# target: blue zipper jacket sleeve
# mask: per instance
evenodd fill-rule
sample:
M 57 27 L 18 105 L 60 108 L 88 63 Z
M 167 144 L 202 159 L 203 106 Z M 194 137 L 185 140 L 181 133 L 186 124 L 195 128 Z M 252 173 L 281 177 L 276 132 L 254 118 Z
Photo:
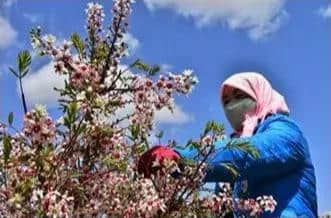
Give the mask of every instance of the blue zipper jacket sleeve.
M 283 175 L 287 174 L 303 166 L 306 157 L 309 156 L 304 137 L 296 124 L 288 119 L 280 116 L 279 118 L 269 123 L 264 131 L 256 134 L 248 139 L 251 143 L 258 150 L 260 154 L 259 158 L 255 159 L 248 155 L 243 160 L 243 168 L 240 169 L 243 175 L 248 177 L 249 181 L 252 183 L 258 183 L 270 179 L 279 178 Z
M 260 154 L 258 158 L 254 158 L 250 155 L 237 148 L 229 149 L 217 149 L 208 161 L 209 167 L 205 180 L 207 182 L 233 182 L 234 180 L 233 176 L 223 164 L 225 163 L 233 165 L 242 177 L 248 177 L 251 183 L 262 181 L 266 179 L 271 179 L 280 175 L 291 171 L 297 168 L 304 163 L 305 154 L 305 150 L 303 146 L 302 140 L 304 140 L 298 127 L 293 123 L 285 119 L 278 119 L 266 125 L 264 130 L 255 134 L 254 136 L 245 138 L 233 139 L 231 140 L 241 140 L 250 142 L 259 152 Z M 185 150 L 176 149 L 182 156 L 193 160 L 197 153 L 197 151 L 193 149 L 183 149 Z M 220 147 L 229 141 L 221 141 L 223 142 L 217 142 L 221 145 Z

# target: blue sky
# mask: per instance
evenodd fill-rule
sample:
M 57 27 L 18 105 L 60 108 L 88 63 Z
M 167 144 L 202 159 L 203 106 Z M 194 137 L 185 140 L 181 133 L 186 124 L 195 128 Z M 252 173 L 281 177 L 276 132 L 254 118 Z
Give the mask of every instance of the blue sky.
M 130 60 L 139 57 L 147 62 L 161 64 L 166 70 L 181 71 L 187 68 L 193 69 L 201 81 L 188 98 L 180 96 L 176 98 L 177 110 L 172 118 L 169 113 L 158 114 L 159 126 L 166 131 L 165 139 L 173 138 L 182 143 L 192 137 L 198 137 L 206 121 L 215 120 L 225 123 L 228 134 L 231 130 L 220 106 L 218 89 L 222 81 L 233 73 L 243 71 L 255 71 L 262 72 L 279 92 L 284 95 L 291 110 L 291 116 L 298 122 L 309 142 L 312 159 L 316 169 L 319 212 L 331 211 L 330 166 L 330 110 L 330 74 L 331 46 L 330 42 L 331 2 L 324 0 L 298 0 L 294 1 L 276 0 L 265 1 L 261 0 L 252 1 L 261 5 L 238 4 L 244 0 L 226 1 L 219 3 L 207 0 L 202 4 L 197 0 L 191 0 L 184 4 L 171 0 L 145 0 L 136 2 L 130 23 L 131 43 L 135 47 Z M 0 119 L 5 120 L 9 112 L 13 111 L 17 117 L 16 124 L 21 126 L 22 110 L 15 80 L 7 70 L 9 65 L 14 65 L 17 53 L 23 49 L 30 49 L 28 34 L 31 27 L 39 25 L 47 32 L 54 34 L 60 39 L 66 38 L 73 32 L 84 34 L 84 11 L 87 1 L 62 0 L 46 1 L 0 0 Z M 57 116 L 53 93 L 46 87 L 60 84 L 60 80 L 50 74 L 49 60 L 45 58 L 35 58 L 32 67 L 32 74 L 25 83 L 30 103 L 47 103 L 53 115 Z M 106 21 L 109 21 L 110 1 L 100 1 L 106 9 Z

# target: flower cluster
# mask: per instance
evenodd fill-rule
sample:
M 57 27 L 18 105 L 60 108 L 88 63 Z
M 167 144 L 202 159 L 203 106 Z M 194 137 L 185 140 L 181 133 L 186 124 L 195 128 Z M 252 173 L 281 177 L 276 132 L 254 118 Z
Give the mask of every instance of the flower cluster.
M 265 196 L 255 199 L 232 199 L 231 188 L 227 183 L 221 186 L 222 191 L 216 195 L 200 196 L 207 170 L 207 160 L 214 150 L 215 140 L 225 137 L 221 126 L 212 122 L 208 124 L 203 134 L 197 142 L 193 142 L 199 150 L 199 161 L 193 163 L 182 158 L 176 153 L 176 158 L 155 159 L 148 163 L 153 169 L 148 177 L 138 170 L 140 157 L 151 146 L 148 138 L 155 127 L 155 113 L 165 108 L 173 110 L 175 94 L 188 95 L 199 81 L 190 69 L 177 74 L 170 73 L 154 77 L 159 70 L 138 60 L 124 68 L 119 63 L 126 54 L 127 45 L 123 40 L 123 35 L 127 33 L 129 17 L 133 0 L 114 0 L 112 11 L 113 17 L 108 29 L 103 29 L 104 16 L 103 7 L 96 3 L 89 3 L 86 10 L 87 20 L 87 37 L 83 41 L 77 33 L 62 43 L 58 43 L 53 35 L 41 35 L 41 28 L 31 31 L 32 45 L 42 55 L 46 55 L 52 58 L 56 74 L 66 78 L 65 87 L 57 90 L 60 95 L 59 103 L 63 113 L 56 124 L 43 107 L 38 106 L 25 114 L 23 129 L 19 130 L 12 126 L 13 116 L 8 117 L 8 125 L 0 122 L 0 217 L 123 217 L 127 218 L 166 217 L 205 217 L 209 214 L 219 216 L 235 210 L 241 210 L 248 214 L 258 215 L 265 211 L 272 212 L 275 208 L 276 203 L 271 197 Z M 18 133 L 12 134 L 11 129 Z
M 256 200 L 262 209 L 263 207 L 265 211 L 273 212 L 274 211 L 277 204 L 277 203 L 272 196 L 259 196 Z
M 175 92 L 180 93 L 187 94 L 193 89 L 194 85 L 198 82 L 197 78 L 193 75 L 191 70 L 186 70 L 181 74 L 175 75 L 171 73 L 167 76 L 160 76 L 159 80 L 153 81 L 150 79 L 142 77 L 135 77 L 133 81 L 133 88 L 135 91 L 133 100 L 135 107 L 136 112 L 134 117 L 132 117 L 131 122 L 134 123 L 151 123 L 154 117 L 154 110 L 160 110 L 163 108 L 169 108 L 171 111 L 173 108 L 173 95 Z
M 116 34 L 117 34 L 122 37 L 123 37 L 122 33 L 123 35 L 125 33 L 128 26 L 128 18 L 132 11 L 131 6 L 131 5 L 136 2 L 133 0 L 115 0 L 114 3 L 113 8 L 112 10 L 114 14 L 111 27 L 110 27 L 113 32 L 111 33 Z
M 193 75 L 193 71 L 189 69 L 183 71 L 182 75 L 174 75 L 173 73 L 169 73 L 168 76 L 160 76 L 160 78 L 157 84 L 157 87 L 161 89 L 161 88 L 165 88 L 166 92 L 170 92 L 175 91 L 186 94 L 191 92 L 194 85 L 198 84 L 198 78 Z
M 257 200 L 252 199 L 248 199 L 244 200 L 244 199 L 237 200 L 236 204 L 237 210 L 241 211 L 244 214 L 248 215 L 252 217 L 260 216 L 262 213 L 267 212 L 272 212 L 274 211 L 277 204 L 275 200 L 274 200 L 272 196 L 260 196 L 255 199 Z
M 51 143 L 54 139 L 55 133 L 55 129 L 56 131 L 55 125 L 52 119 L 43 108 L 39 107 L 37 107 L 37 108 L 27 113 L 24 118 L 24 126 L 23 131 L 24 135 L 30 139 L 33 144 L 46 144 Z
M 243 217 L 260 217 L 264 212 L 268 212 L 272 213 L 275 209 L 276 203 L 272 196 L 261 196 L 254 199 L 235 199 L 231 196 L 232 190 L 230 184 L 226 183 L 219 183 L 220 188 L 220 192 L 216 195 L 215 194 L 211 196 L 206 197 L 202 200 L 203 206 L 213 213 L 219 215 L 217 216 L 224 217 L 228 213 L 235 210 L 239 214 Z
M 96 69 L 95 69 L 90 65 L 83 62 L 77 60 L 72 64 L 73 70 L 71 74 L 69 80 L 71 85 L 72 84 L 76 89 L 81 90 L 85 88 L 83 87 L 96 87 L 100 79 L 100 76 Z
M 140 217 L 144 216 L 147 217 L 154 217 L 160 211 L 165 212 L 166 209 L 165 200 L 161 198 L 159 198 L 157 190 L 155 190 L 155 187 L 151 179 L 143 179 L 139 181 L 139 186 L 140 192 L 137 196 L 143 199 L 145 198 L 145 201 L 141 201 L 137 203 L 132 202 L 131 212 L 134 207 L 136 211 L 136 214 Z
M 42 201 L 42 204 L 47 216 L 52 217 L 60 217 L 67 218 L 72 217 L 73 211 L 73 205 L 72 203 L 74 199 L 75 198 L 67 196 L 67 194 L 62 194 L 57 191 L 49 191 L 45 196 Z
M 203 205 L 206 209 L 215 214 L 217 214 L 223 217 L 228 213 L 232 211 L 232 208 L 231 210 L 233 203 L 232 198 L 223 194 L 215 195 L 215 194 L 210 197 L 204 199 L 203 201 Z
M 87 19 L 87 27 L 88 31 L 93 31 L 100 32 L 102 29 L 102 23 L 104 20 L 105 15 L 103 11 L 103 7 L 100 4 L 96 3 L 88 3 L 88 8 L 86 9 Z
M 128 46 L 126 42 L 123 39 L 125 34 L 126 34 L 129 23 L 127 22 L 132 10 L 131 5 L 136 1 L 132 0 L 114 0 L 112 11 L 114 15 L 106 38 L 110 41 L 110 49 L 107 57 L 108 59 L 104 67 L 103 66 L 103 70 L 102 83 L 106 78 L 108 72 L 112 75 L 116 74 L 118 72 L 118 68 L 120 63 L 120 59 L 126 55 L 126 51 Z

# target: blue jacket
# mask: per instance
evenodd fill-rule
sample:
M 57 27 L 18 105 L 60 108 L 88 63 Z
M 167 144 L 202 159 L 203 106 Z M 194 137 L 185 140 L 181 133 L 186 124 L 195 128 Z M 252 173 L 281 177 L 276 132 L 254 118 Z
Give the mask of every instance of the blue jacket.
M 264 218 L 270 217 L 293 218 L 297 217 L 302 218 L 312 218 L 317 217 L 317 210 L 316 187 L 314 169 L 311 160 L 307 142 L 297 124 L 285 114 L 275 114 L 268 117 L 256 127 L 253 136 L 244 138 L 232 139 L 233 140 L 247 140 L 258 149 L 260 156 L 256 159 L 238 149 L 227 149 L 217 150 L 228 142 L 227 140 L 215 142 L 216 150 L 208 161 L 210 167 L 205 178 L 205 182 L 229 182 L 233 184 L 233 197 L 246 198 L 254 198 L 265 195 L 272 195 L 277 202 L 276 210 L 272 213 L 265 213 L 261 216 Z M 186 148 L 188 149 L 176 149 L 181 155 L 187 158 L 192 159 L 196 158 L 197 150 Z M 235 179 L 221 163 L 232 163 L 241 175 Z M 235 212 L 236 217 L 240 215 L 239 212 Z

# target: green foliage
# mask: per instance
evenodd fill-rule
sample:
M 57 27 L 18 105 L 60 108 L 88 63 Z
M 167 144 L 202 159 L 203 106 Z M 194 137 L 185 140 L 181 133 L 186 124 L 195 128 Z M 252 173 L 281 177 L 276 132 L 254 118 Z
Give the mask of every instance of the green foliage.
M 18 73 L 11 67 L 9 67 L 9 70 L 12 72 L 15 77 L 19 78 L 20 77 Z
M 247 153 L 256 159 L 260 156 L 258 149 L 252 145 L 249 141 L 242 139 L 231 139 L 223 149 L 239 149 L 242 151 Z M 214 121 L 209 121 L 205 126 L 204 132 L 203 133 L 203 137 L 210 133 L 211 132 L 215 135 L 223 135 L 224 133 L 224 125 L 218 123 Z M 237 170 L 233 164 L 229 163 L 222 163 L 222 164 L 233 176 L 235 178 L 239 176 L 239 174 Z M 200 150 L 200 146 L 199 142 L 193 141 L 191 138 L 187 143 L 185 147 L 187 148 Z M 193 164 L 192 160 L 185 160 L 186 165 L 187 164 Z
M 69 128 L 70 128 L 72 124 L 76 121 L 76 115 L 78 108 L 77 102 L 73 102 L 71 103 L 70 103 L 66 109 L 66 114 L 68 115 L 64 117 L 64 125 L 68 127 Z
M 83 54 L 85 49 L 84 42 L 77 33 L 73 33 L 71 36 L 71 40 L 73 44 L 73 45 L 79 54 L 81 55 Z
M 257 158 L 261 155 L 260 154 L 257 148 L 252 145 L 249 141 L 240 139 L 232 139 L 226 146 L 226 148 L 230 149 L 234 149 L 236 148 L 241 150 L 249 154 L 254 158 L 256 159 Z
M 21 77 L 23 77 L 27 74 L 29 67 L 31 63 L 31 56 L 29 52 L 30 51 L 24 50 L 26 51 L 23 51 L 19 53 L 17 58 L 17 62 L 19 69 L 19 71 L 21 75 Z
M 23 182 L 18 185 L 17 190 L 18 192 L 16 193 L 20 193 L 22 197 L 27 197 L 31 191 L 34 185 L 35 181 L 34 180 L 36 179 L 32 178 L 27 178 L 27 179 L 23 181 Z M 22 200 L 21 198 L 20 200 Z
M 223 166 L 231 173 L 235 180 L 239 175 L 239 174 L 236 168 L 233 164 L 229 163 L 222 163 L 221 165 Z
M 193 167 L 194 165 L 195 167 L 196 163 L 194 160 L 185 158 L 183 160 L 182 158 L 182 163 L 183 161 L 184 165 Z
M 31 56 L 29 52 L 30 51 L 24 50 L 19 53 L 17 57 L 18 72 L 17 72 L 11 67 L 9 67 L 9 69 L 14 75 L 16 77 L 20 79 L 21 79 L 26 76 L 29 71 L 29 68 L 31 64 Z
M 132 140 L 136 140 L 138 138 L 140 131 L 140 126 L 139 124 L 137 125 L 132 125 L 129 127 L 131 134 L 131 138 Z
M 222 135 L 224 132 L 224 125 L 220 124 L 216 123 L 218 122 L 212 121 L 208 121 L 205 127 L 204 131 L 204 135 L 206 135 L 210 132 L 212 132 L 217 135 Z
M 157 74 L 161 69 L 159 65 L 150 65 L 145 63 L 139 59 L 138 59 L 130 66 L 132 67 L 147 73 L 148 75 L 153 76 Z
M 24 112 L 27 113 L 27 106 L 23 90 L 22 83 L 22 78 L 26 76 L 29 71 L 29 69 L 31 62 L 31 56 L 29 52 L 30 51 L 25 50 L 25 51 L 20 52 L 17 57 L 18 72 L 17 72 L 11 67 L 9 67 L 9 70 L 12 72 L 15 77 L 19 79 L 20 89 L 21 93 Z
M 108 44 L 104 42 L 101 42 L 97 44 L 95 51 L 95 56 L 96 60 L 100 60 L 100 61 L 104 60 L 108 58 L 108 56 L 110 49 Z
M 9 112 L 11 113 L 8 115 L 8 124 L 11 126 L 13 122 L 14 117 L 13 112 Z
M 144 152 L 148 150 L 148 145 L 146 143 L 142 143 L 138 145 L 135 147 L 135 151 L 138 152 L 136 153 L 142 155 Z
M 164 133 L 164 132 L 165 131 L 160 130 L 162 131 L 160 131 L 156 134 L 155 135 L 160 141 L 162 137 L 163 137 Z
M 127 162 L 126 160 L 118 159 L 117 159 L 110 155 L 108 155 L 108 157 L 107 155 L 103 161 L 110 169 L 116 169 L 122 172 L 125 172 L 127 168 Z
M 3 152 L 4 162 L 7 163 L 9 159 L 12 148 L 11 142 L 10 141 L 10 137 L 8 136 L 4 136 L 3 139 Z
M 199 151 L 200 147 L 200 144 L 198 142 L 194 141 L 191 139 L 187 142 L 187 145 L 186 146 L 192 149 L 198 149 Z

